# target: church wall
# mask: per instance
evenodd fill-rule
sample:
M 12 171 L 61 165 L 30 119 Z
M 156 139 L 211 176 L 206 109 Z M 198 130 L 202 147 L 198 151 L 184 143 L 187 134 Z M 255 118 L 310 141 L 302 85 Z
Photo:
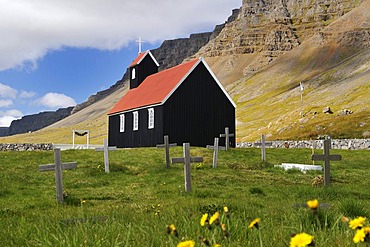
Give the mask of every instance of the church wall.
M 235 109 L 217 84 L 204 65 L 200 63 L 180 86 L 171 96 L 164 105 L 164 135 L 169 135 L 171 143 L 176 142 L 179 146 L 185 142 L 189 142 L 191 146 L 197 146 L 204 147 L 208 144 L 213 144 L 214 138 L 225 132 L 225 127 L 229 127 L 231 133 L 235 133 Z M 235 147 L 235 137 L 230 139 L 232 147 Z M 225 145 L 224 138 L 220 138 L 220 145 Z
M 125 125 L 124 132 L 120 132 L 120 114 L 109 116 L 109 129 L 108 133 L 110 146 L 117 146 L 118 148 L 135 147 L 152 147 L 158 144 L 163 143 L 163 123 L 162 119 L 163 113 L 163 106 L 154 107 L 154 128 L 149 130 L 148 125 L 148 108 L 145 108 L 137 110 L 138 114 L 138 130 L 133 131 L 133 111 L 121 113 L 125 115 Z

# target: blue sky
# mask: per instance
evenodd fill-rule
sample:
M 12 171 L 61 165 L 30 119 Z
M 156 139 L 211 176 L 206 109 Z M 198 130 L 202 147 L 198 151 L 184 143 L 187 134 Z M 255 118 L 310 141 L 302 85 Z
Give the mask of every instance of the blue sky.
M 215 25 L 223 23 L 231 14 L 232 9 L 241 7 L 241 0 L 123 0 L 0 0 L 0 127 L 9 126 L 12 120 L 20 118 L 25 115 L 33 114 L 43 111 L 55 110 L 62 107 L 72 106 L 86 101 L 89 96 L 97 92 L 108 88 L 121 78 L 130 62 L 137 56 L 138 46 L 135 41 L 140 36 L 146 41 L 143 45 L 143 50 L 157 48 L 164 40 L 187 37 L 192 33 L 212 31 Z

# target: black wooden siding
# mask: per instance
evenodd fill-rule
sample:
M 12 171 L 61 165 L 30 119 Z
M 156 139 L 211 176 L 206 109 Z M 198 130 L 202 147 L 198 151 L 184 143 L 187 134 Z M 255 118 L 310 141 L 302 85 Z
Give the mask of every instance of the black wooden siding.
M 204 147 L 209 144 L 213 144 L 214 138 L 225 132 L 225 127 L 229 127 L 231 133 L 235 133 L 235 109 L 231 103 L 214 80 L 204 65 L 201 62 L 163 105 L 154 107 L 155 123 L 154 129 L 148 129 L 148 108 L 139 109 L 139 129 L 133 132 L 133 116 L 132 111 L 125 113 L 125 132 L 120 133 L 120 114 L 109 116 L 109 145 L 120 147 L 149 147 L 163 142 L 163 135 L 169 135 L 170 143 L 176 143 L 181 146 L 184 142 L 189 142 L 191 146 L 197 146 Z M 230 138 L 231 146 L 235 148 L 235 137 Z M 225 145 L 225 138 L 220 138 L 220 145 Z
M 130 89 L 138 87 L 145 79 L 148 76 L 158 72 L 158 67 L 149 54 L 144 57 L 144 58 L 140 63 L 130 68 Z M 136 76 L 135 79 L 131 79 L 132 77 L 132 69 L 135 68 L 136 72 L 135 71 Z
M 164 106 L 164 134 L 169 136 L 171 143 L 175 142 L 180 145 L 185 142 L 189 142 L 191 146 L 197 146 L 204 147 L 209 144 L 213 144 L 214 138 L 225 132 L 225 127 L 229 127 L 231 133 L 235 133 L 235 109 L 217 84 L 204 65 L 201 62 L 166 102 Z M 235 137 L 230 138 L 231 146 L 235 148 Z M 220 138 L 220 145 L 225 145 L 225 138 Z
M 125 132 L 120 132 L 120 114 L 109 116 L 109 146 L 117 146 L 118 148 L 135 147 L 149 147 L 154 146 L 157 144 L 163 143 L 163 123 L 162 119 L 163 113 L 163 106 L 154 107 L 154 129 L 148 129 L 148 108 L 145 108 L 138 110 L 139 120 L 139 126 L 137 131 L 133 131 L 133 111 L 121 113 L 125 115 Z

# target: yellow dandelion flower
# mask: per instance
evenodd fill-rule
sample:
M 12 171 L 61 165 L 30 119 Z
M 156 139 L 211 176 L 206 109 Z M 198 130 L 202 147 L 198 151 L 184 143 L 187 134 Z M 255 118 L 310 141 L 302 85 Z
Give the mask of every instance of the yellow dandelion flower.
M 221 247 L 221 245 L 219 244 L 214 244 L 213 247 Z
M 307 201 L 307 206 L 311 209 L 315 210 L 319 207 L 319 203 L 317 199 L 313 199 L 315 200 L 311 200 Z
M 206 213 L 201 217 L 200 223 L 201 227 L 202 225 L 203 227 L 208 219 L 208 213 Z
M 194 247 L 195 245 L 195 241 L 191 240 L 186 240 L 188 241 L 184 241 L 177 244 L 177 247 Z
M 357 218 L 350 221 L 349 223 L 349 227 L 352 229 L 362 228 L 365 222 L 366 218 L 365 217 L 361 217 L 361 216 Z
M 176 230 L 176 228 L 174 224 L 171 224 L 170 227 L 171 230 L 174 231 Z
M 224 212 L 227 213 L 229 212 L 229 210 L 227 206 L 224 206 Z
M 171 229 L 171 233 L 175 236 L 178 237 L 178 233 L 176 228 L 174 224 L 171 224 L 169 228 Z
M 212 215 L 209 221 L 210 225 L 211 224 L 214 222 L 218 221 L 219 217 L 219 212 L 215 212 L 214 215 Z
M 290 243 L 290 247 L 305 247 L 311 244 L 312 244 L 313 240 L 314 237 L 308 234 L 304 233 L 299 233 L 301 234 L 296 234 L 295 236 L 291 238 Z
M 258 218 L 254 219 L 249 225 L 248 228 L 253 228 L 254 227 L 258 228 L 258 225 L 261 220 L 260 218 Z
M 355 243 L 364 242 L 366 235 L 364 229 L 365 228 L 360 228 L 362 229 L 357 230 L 355 235 L 353 239 L 354 244 Z
M 355 235 L 353 239 L 354 244 L 355 243 L 364 242 L 370 242 L 370 227 L 364 227 L 362 228 L 357 230 Z

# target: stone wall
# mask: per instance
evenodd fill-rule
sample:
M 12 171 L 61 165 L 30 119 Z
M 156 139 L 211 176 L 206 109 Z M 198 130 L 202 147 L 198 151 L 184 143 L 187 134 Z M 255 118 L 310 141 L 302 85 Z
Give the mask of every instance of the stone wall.
M 0 143 L 0 151 L 42 151 L 40 150 L 44 151 L 53 150 L 53 144 L 49 143 L 39 144 L 31 144 L 27 143 L 19 144 L 4 144 Z
M 360 150 L 370 150 L 370 139 L 332 139 L 332 149 L 339 149 Z M 307 141 L 309 140 L 294 141 L 265 141 L 272 143 L 272 148 L 312 148 L 313 144 L 315 149 L 323 149 L 323 140 L 313 140 Z M 242 148 L 246 148 L 255 147 L 254 142 L 241 142 L 237 143 L 237 147 Z

